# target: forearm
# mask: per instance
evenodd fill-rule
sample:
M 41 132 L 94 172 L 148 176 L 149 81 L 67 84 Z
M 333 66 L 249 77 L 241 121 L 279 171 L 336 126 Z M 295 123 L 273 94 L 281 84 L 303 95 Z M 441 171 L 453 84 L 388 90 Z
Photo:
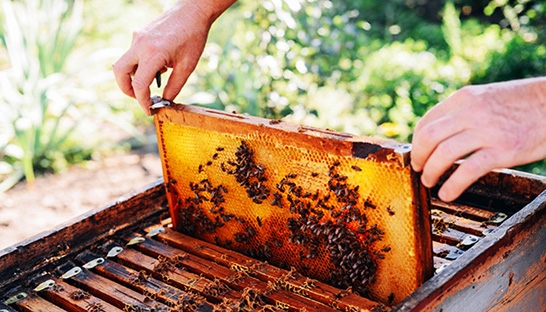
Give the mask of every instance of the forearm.
M 179 9 L 186 8 L 188 3 L 195 4 L 197 8 L 204 17 L 208 20 L 209 24 L 211 24 L 224 12 L 232 5 L 237 1 L 235 0 L 202 0 L 198 1 L 192 0 L 181 0 L 175 5 L 174 9 Z M 183 12 L 181 13 L 188 14 L 188 12 Z

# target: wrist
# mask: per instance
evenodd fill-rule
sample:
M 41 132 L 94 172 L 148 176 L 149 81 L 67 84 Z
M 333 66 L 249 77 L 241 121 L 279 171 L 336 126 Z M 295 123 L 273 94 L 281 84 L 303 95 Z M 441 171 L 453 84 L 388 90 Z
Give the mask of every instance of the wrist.
M 192 6 L 195 10 L 194 14 L 198 14 L 202 16 L 206 21 L 210 25 L 224 12 L 232 5 L 238 0 L 203 0 L 199 1 L 191 0 L 181 0 L 178 2 L 178 6 L 184 14 L 188 14 L 187 9 L 188 5 Z

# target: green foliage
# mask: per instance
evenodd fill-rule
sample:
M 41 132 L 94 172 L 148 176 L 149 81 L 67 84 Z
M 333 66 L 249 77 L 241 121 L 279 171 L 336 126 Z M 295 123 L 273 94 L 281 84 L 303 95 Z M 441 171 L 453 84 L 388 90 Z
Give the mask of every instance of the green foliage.
M 295 122 L 357 134 L 380 136 L 409 142 L 416 122 L 430 108 L 464 85 L 544 75 L 546 50 L 546 4 L 541 1 L 521 0 L 470 1 L 396 0 L 390 1 L 264 0 L 259 2 L 239 1 L 215 23 L 202 59 L 177 101 L 273 118 L 283 118 Z M 135 125 L 151 124 L 134 101 L 124 96 L 115 86 L 110 66 L 130 44 L 131 32 L 172 4 L 174 0 L 164 0 L 159 7 L 157 1 L 145 0 L 106 1 L 96 0 L 84 3 L 80 0 L 39 0 L 19 1 L 2 0 L 0 17 L 0 80 L 0 186 L 3 190 L 25 176 L 31 182 L 35 171 L 56 171 L 91 157 L 94 150 L 108 141 L 109 127 L 121 128 L 139 138 Z M 546 166 L 543 162 L 520 168 L 527 171 L 544 174 Z M 152 86 L 152 93 L 157 94 L 161 91 Z
M 72 55 L 83 26 L 83 0 L 48 0 L 18 1 L 2 0 L 2 24 L 0 36 L 5 47 L 10 67 L 0 72 L 0 154 L 2 158 L 0 162 L 0 192 L 6 190 L 24 176 L 29 184 L 33 183 L 36 171 L 57 171 L 65 168 L 71 163 L 76 163 L 90 158 L 92 151 L 99 143 L 97 134 L 105 127 L 104 122 L 110 122 L 119 126 L 136 136 L 140 136 L 133 125 L 125 118 L 112 114 L 112 107 L 99 91 L 105 82 L 113 83 L 109 66 L 116 55 L 111 51 L 102 49 L 86 55 L 70 66 Z
M 472 83 L 482 83 L 544 74 L 545 4 L 527 0 L 482 2 L 482 7 L 471 1 L 388 1 L 369 1 L 333 2 L 326 0 L 268 0 L 258 3 L 240 2 L 217 22 L 211 33 L 210 41 L 195 75 L 180 97 L 182 101 L 273 118 L 283 117 L 291 121 L 353 133 L 386 137 L 410 142 L 412 130 L 418 120 L 426 111 L 462 86 Z

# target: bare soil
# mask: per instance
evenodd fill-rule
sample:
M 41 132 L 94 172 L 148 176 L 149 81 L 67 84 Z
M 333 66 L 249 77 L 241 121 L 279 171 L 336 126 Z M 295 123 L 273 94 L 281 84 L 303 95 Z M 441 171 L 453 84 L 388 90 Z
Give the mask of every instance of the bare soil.
M 110 156 L 104 159 L 96 161 L 91 161 L 81 166 L 74 166 L 62 174 L 48 175 L 38 178 L 33 189 L 29 189 L 24 181 L 20 183 L 5 193 L 0 195 L 0 250 L 12 245 L 16 244 L 41 232 L 54 229 L 58 225 L 78 216 L 91 209 L 104 206 L 115 201 L 123 195 L 146 186 L 162 177 L 162 172 L 160 159 L 156 151 L 148 149 Z

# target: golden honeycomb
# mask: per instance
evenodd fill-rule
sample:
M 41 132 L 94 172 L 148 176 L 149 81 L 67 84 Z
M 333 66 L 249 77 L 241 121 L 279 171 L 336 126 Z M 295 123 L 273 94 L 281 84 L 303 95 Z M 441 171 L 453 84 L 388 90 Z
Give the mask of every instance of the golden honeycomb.
M 228 113 L 186 105 L 174 105 L 154 112 L 166 188 L 174 227 L 182 232 L 284 268 L 293 268 L 305 275 L 360 294 L 390 305 L 400 302 L 423 283 L 431 274 L 432 263 L 430 229 L 426 192 L 407 163 L 408 147 L 400 144 L 299 126 L 283 122 Z

